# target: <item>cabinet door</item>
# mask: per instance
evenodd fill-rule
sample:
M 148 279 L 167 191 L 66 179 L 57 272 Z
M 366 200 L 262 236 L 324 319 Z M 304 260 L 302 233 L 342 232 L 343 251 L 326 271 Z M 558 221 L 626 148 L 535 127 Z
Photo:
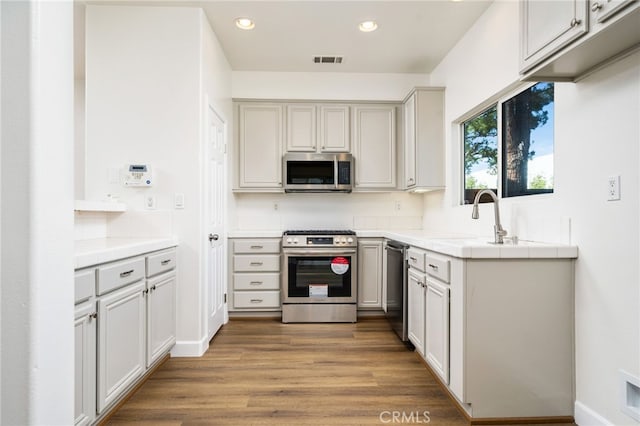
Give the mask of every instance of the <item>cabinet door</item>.
M 283 135 L 283 106 L 274 104 L 239 104 L 238 130 L 239 152 L 238 150 L 239 173 L 238 184 L 239 188 L 275 189 L 282 188 L 282 157 Z
M 319 130 L 320 152 L 350 152 L 350 139 L 349 106 L 345 105 L 321 105 L 319 109 L 320 125 Z
M 175 272 L 169 272 L 147 282 L 147 339 L 146 366 L 148 367 L 172 348 L 176 340 L 176 279 Z
M 356 189 L 390 189 L 396 187 L 396 150 L 395 105 L 384 105 L 380 106 L 354 106 L 354 146 Z
M 588 29 L 587 23 L 587 10 L 588 4 L 587 0 L 558 1 L 544 0 L 525 0 L 520 2 L 521 32 L 521 71 L 527 71 L 578 38 L 587 33 Z
M 637 0 L 593 0 L 591 9 L 592 13 L 592 17 L 597 23 L 601 23 L 605 22 L 609 19 L 628 6 Z
M 415 108 L 416 95 L 414 92 L 404 104 L 404 116 L 405 132 L 404 136 L 405 140 L 404 163 L 405 188 L 410 188 L 416 186 L 416 157 Z
M 133 383 L 145 372 L 145 300 L 144 296 L 145 284 L 143 280 L 100 297 L 98 301 L 98 394 L 97 403 L 99 414 L 112 403 Z
M 75 372 L 74 376 L 75 384 L 75 394 L 74 413 L 75 425 L 88 425 L 92 423 L 95 417 L 96 409 L 96 335 L 95 302 L 92 300 L 75 307 L 75 324 L 74 328 L 75 334 Z
M 425 358 L 431 366 L 441 378 L 445 384 L 449 384 L 449 286 L 441 283 L 431 278 L 427 278 L 426 296 L 425 337 Z
M 415 347 L 417 352 L 424 356 L 424 339 L 425 335 L 424 331 L 425 321 L 425 278 L 424 274 L 417 272 L 410 267 L 408 274 L 408 288 L 407 292 L 408 302 L 408 315 L 407 319 L 408 337 Z
M 316 140 L 316 108 L 314 105 L 300 104 L 287 105 L 287 151 L 292 152 L 315 152 L 317 143 Z
M 383 258 L 383 242 L 379 240 L 368 241 L 360 239 L 358 243 L 358 308 L 382 308 L 382 303 Z

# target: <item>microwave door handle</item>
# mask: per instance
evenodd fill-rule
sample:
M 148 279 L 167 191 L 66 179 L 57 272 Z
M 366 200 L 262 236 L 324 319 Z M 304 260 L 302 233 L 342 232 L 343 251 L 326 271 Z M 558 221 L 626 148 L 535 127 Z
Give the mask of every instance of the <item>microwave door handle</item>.
M 337 156 L 334 156 L 334 188 L 338 190 L 339 184 L 338 176 L 339 172 L 339 164 Z

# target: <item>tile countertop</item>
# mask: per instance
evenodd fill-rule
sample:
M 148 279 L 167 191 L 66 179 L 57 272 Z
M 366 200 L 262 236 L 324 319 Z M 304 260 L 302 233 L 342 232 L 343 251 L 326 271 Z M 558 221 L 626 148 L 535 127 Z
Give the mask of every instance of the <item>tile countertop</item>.
M 177 246 L 177 239 L 169 237 L 170 238 L 106 238 L 83 240 L 75 241 L 74 251 L 75 257 L 75 269 L 78 269 L 129 257 Z
M 578 246 L 526 241 L 520 240 L 516 246 L 509 241 L 502 245 L 492 244 L 493 236 L 482 237 L 466 235 L 441 234 L 422 231 L 372 231 L 362 230 L 356 232 L 359 237 L 382 237 L 399 241 L 417 247 L 447 255 L 460 258 L 488 259 L 507 258 L 578 258 Z
M 508 242 L 503 245 L 491 244 L 492 236 L 477 237 L 473 235 L 423 231 L 421 230 L 394 231 L 376 230 L 356 230 L 357 236 L 361 238 L 385 238 L 399 241 L 409 245 L 451 256 L 461 258 L 489 259 L 504 258 L 578 258 L 578 246 L 570 245 L 536 242 L 520 240 L 517 245 Z M 278 238 L 282 237 L 282 231 L 271 230 L 247 231 L 232 231 L 227 235 L 231 238 Z

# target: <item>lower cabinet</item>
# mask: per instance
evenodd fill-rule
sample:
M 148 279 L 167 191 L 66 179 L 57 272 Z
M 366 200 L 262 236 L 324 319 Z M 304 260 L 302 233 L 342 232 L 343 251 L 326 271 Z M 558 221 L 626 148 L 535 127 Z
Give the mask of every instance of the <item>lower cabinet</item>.
M 74 376 L 75 386 L 74 421 L 75 425 L 88 425 L 92 423 L 95 417 L 96 411 L 96 341 L 97 323 L 95 315 L 95 300 L 91 299 L 75 306 L 74 336 L 75 334 L 75 349 L 74 353 L 75 361 L 75 371 Z
M 100 297 L 98 301 L 98 382 L 97 409 L 98 415 L 112 403 L 131 385 L 143 374 L 146 368 L 145 359 L 145 282 L 142 280 Z
M 176 275 L 173 270 L 148 280 L 146 289 L 147 301 L 146 309 L 147 325 L 146 335 L 147 337 L 146 366 L 149 367 L 171 349 L 176 341 Z
M 176 274 L 175 270 L 176 252 L 174 248 L 132 258 L 99 265 L 75 272 L 75 425 L 87 425 L 97 423 L 106 416 L 111 408 L 128 392 L 153 364 L 170 351 L 176 340 Z
M 409 268 L 408 275 L 408 293 L 407 297 L 408 302 L 407 325 L 408 337 L 415 347 L 417 352 L 424 356 L 425 322 L 425 274 L 413 268 Z
M 382 295 L 384 272 L 384 240 L 373 238 L 360 238 L 358 242 L 358 288 L 357 305 L 358 309 L 382 309 Z
M 425 322 L 425 331 L 424 356 L 426 360 L 441 378 L 445 384 L 449 384 L 449 319 L 449 286 L 438 281 L 428 277 L 426 281 Z

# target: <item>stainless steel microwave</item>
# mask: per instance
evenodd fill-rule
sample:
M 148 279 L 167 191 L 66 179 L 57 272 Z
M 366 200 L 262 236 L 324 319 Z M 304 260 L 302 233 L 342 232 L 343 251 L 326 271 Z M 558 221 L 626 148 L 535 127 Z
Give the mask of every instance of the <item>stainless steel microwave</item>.
M 346 153 L 325 153 L 321 154 L 311 153 L 288 153 L 283 156 L 283 179 L 285 192 L 352 192 L 353 172 L 353 155 Z

